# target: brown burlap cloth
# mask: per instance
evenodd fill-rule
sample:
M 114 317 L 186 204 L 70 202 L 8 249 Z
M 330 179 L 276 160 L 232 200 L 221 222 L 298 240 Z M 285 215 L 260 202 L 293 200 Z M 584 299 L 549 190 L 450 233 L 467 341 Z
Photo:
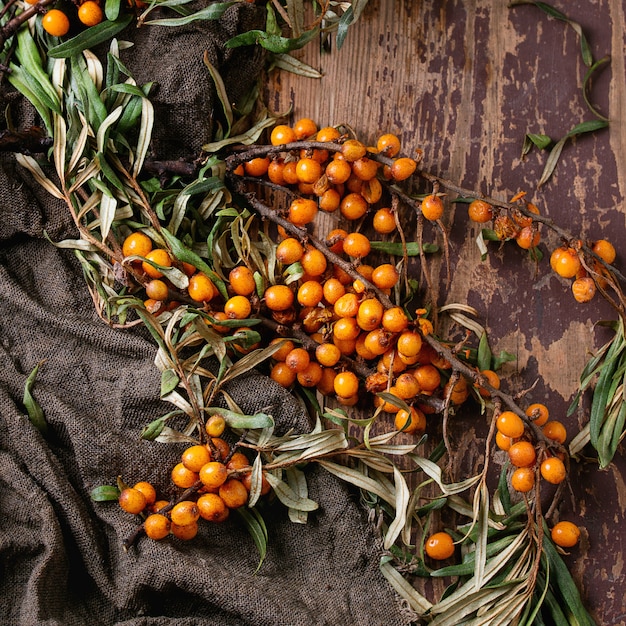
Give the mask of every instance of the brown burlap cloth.
M 100 484 L 113 484 L 119 474 L 128 482 L 150 480 L 164 493 L 170 488 L 169 474 L 183 447 L 139 440 L 142 427 L 172 407 L 159 401 L 159 374 L 153 363 L 155 345 L 142 330 L 113 330 L 97 318 L 74 253 L 56 248 L 43 238 L 44 228 L 54 241 L 77 236 L 66 210 L 44 193 L 6 155 L 1 158 L 0 197 L 0 624 L 9 626 L 131 624 L 222 625 L 405 624 L 399 601 L 378 570 L 380 552 L 356 493 L 322 470 L 308 468 L 310 496 L 321 504 L 307 525 L 292 524 L 280 503 L 264 513 L 269 529 L 268 556 L 257 574 L 258 553 L 248 533 L 235 518 L 221 525 L 203 524 L 195 540 L 188 542 L 171 539 L 155 542 L 143 538 L 127 554 L 121 546 L 138 522 L 114 503 L 93 503 L 88 492 Z M 158 157 L 167 158 L 195 151 L 210 137 L 212 97 L 201 54 L 207 48 L 237 99 L 258 75 L 261 56 L 246 50 L 227 55 L 218 43 L 260 17 L 249 5 L 239 5 L 218 23 L 202 23 L 181 29 L 150 28 L 137 39 L 137 45 L 121 57 L 140 81 L 155 80 L 160 84 L 156 96 Z M 246 412 L 269 408 L 279 424 L 297 424 L 306 431 L 306 418 L 296 400 L 262 375 L 253 375 L 230 390 Z M 51 429 L 46 441 L 28 420 L 21 402 L 25 380 L 37 363 L 45 359 L 33 390 Z

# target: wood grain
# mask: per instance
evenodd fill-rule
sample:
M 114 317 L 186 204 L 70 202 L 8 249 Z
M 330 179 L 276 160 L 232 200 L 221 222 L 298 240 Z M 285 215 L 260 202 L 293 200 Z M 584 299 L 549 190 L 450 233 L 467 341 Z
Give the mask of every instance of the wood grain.
M 503 3 L 484 0 L 371 0 L 361 20 L 350 30 L 343 48 L 325 55 L 314 44 L 294 55 L 324 73 L 322 79 L 314 80 L 282 72 L 271 73 L 267 99 L 276 112 L 292 108 L 292 118 L 313 117 L 320 125 L 349 124 L 361 138 L 371 142 L 383 131 L 398 133 L 408 154 L 418 147 L 424 150 L 424 169 L 482 193 L 506 200 L 521 190 L 545 213 L 575 234 L 590 239 L 608 236 L 618 248 L 618 267 L 625 268 L 626 125 L 625 6 L 621 0 L 575 1 L 552 4 L 584 27 L 596 59 L 610 54 L 612 62 L 592 80 L 592 102 L 611 120 L 610 128 L 568 142 L 552 179 L 537 190 L 547 154 L 536 150 L 521 159 L 522 142 L 527 132 L 547 134 L 556 141 L 582 120 L 593 119 L 583 100 L 581 88 L 585 71 L 575 30 L 528 4 L 512 8 Z M 446 216 L 455 261 L 450 289 L 439 279 L 438 304 L 465 302 L 475 306 L 488 329 L 494 351 L 507 350 L 516 355 L 516 361 L 505 366 L 508 389 L 515 393 L 536 384 L 529 398 L 549 404 L 553 416 L 565 420 L 571 438 L 586 418 L 587 406 L 570 419 L 564 417 L 586 357 L 607 339 L 594 325 L 598 320 L 615 318 L 609 306 L 597 299 L 588 305 L 578 305 L 569 294 L 569 284 L 549 272 L 547 258 L 536 267 L 514 243 L 496 248 L 483 263 L 474 241 L 478 230 L 468 222 L 464 205 L 449 203 Z M 598 624 L 625 624 L 626 493 L 624 451 L 621 447 L 612 465 L 601 473 L 593 463 L 573 466 L 571 490 L 560 509 L 561 516 L 581 524 L 584 542 L 566 559 Z M 466 416 L 474 439 L 485 435 L 484 419 L 477 415 Z M 547 254 L 558 242 L 554 235 L 544 229 L 541 249 Z M 481 450 L 459 437 L 456 444 L 476 455 Z M 320 224 L 321 229 L 337 224 L 332 216 Z M 427 230 L 428 239 L 441 238 L 436 230 Z

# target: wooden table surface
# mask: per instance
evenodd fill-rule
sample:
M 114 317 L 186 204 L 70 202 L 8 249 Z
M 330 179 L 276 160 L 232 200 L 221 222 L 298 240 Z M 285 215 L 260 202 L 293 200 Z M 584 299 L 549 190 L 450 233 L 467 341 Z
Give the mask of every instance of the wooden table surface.
M 532 5 L 512 7 L 498 0 L 371 0 L 360 20 L 351 28 L 342 50 L 323 55 L 314 43 L 293 55 L 324 73 L 318 81 L 280 71 L 272 73 L 268 86 L 268 103 L 277 112 L 292 108 L 292 119 L 311 116 L 321 125 L 349 124 L 368 143 L 384 131 L 398 133 L 408 154 L 418 147 L 424 151 L 424 169 L 484 194 L 506 200 L 520 190 L 547 215 L 572 233 L 590 239 L 609 237 L 618 250 L 617 266 L 625 270 L 626 123 L 625 6 L 622 0 L 571 1 L 552 4 L 583 27 L 596 60 L 610 54 L 611 62 L 593 79 L 592 101 L 611 121 L 609 128 L 588 134 L 566 144 L 552 179 L 537 189 L 548 153 L 534 149 L 525 159 L 520 158 L 525 133 L 546 134 L 556 141 L 579 123 L 593 118 L 583 101 L 581 85 L 586 72 L 576 31 Z M 568 283 L 549 271 L 548 254 L 558 243 L 557 236 L 543 228 L 541 249 L 547 255 L 537 268 L 513 241 L 500 248 L 492 242 L 488 259 L 482 262 L 476 244 L 477 226 L 468 222 L 466 205 L 449 203 L 445 213 L 454 261 L 451 287 L 446 290 L 443 266 L 437 303 L 462 302 L 474 306 L 488 330 L 493 351 L 507 350 L 517 357 L 503 369 L 506 388 L 514 394 L 536 382 L 531 401 L 548 403 L 552 416 L 566 422 L 570 440 L 586 417 L 587 404 L 579 415 L 564 417 L 587 357 L 607 339 L 593 324 L 616 315 L 599 297 L 587 305 L 575 303 Z M 626 464 L 621 446 L 612 464 L 602 472 L 593 463 L 572 465 L 570 488 L 559 509 L 561 516 L 581 524 L 582 542 L 566 560 L 598 625 L 626 624 Z M 484 437 L 484 419 L 477 412 L 464 418 L 470 438 Z M 437 232 L 426 226 L 426 240 L 436 240 Z M 463 435 L 453 433 L 453 438 L 459 446 Z

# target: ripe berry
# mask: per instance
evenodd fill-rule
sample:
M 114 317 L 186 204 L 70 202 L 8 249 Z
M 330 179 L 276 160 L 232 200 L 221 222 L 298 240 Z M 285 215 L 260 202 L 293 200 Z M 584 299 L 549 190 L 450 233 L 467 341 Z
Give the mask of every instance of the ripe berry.
M 182 526 L 172 522 L 170 529 L 171 534 L 179 539 L 186 541 L 193 539 L 197 534 L 198 530 L 198 526 L 197 522 Z
M 347 235 L 343 243 L 343 249 L 346 254 L 354 258 L 362 258 L 368 255 L 371 249 L 371 245 L 369 239 L 361 233 L 354 232 Z
M 389 133 L 380 136 L 377 141 L 377 151 L 387 157 L 395 157 L 400 151 L 401 146 L 399 138 L 396 135 Z
M 299 288 L 297 294 L 297 300 L 302 306 L 309 307 L 314 307 L 323 299 L 323 287 L 319 281 L 313 280 L 303 282 Z
M 310 277 L 314 277 L 321 276 L 327 270 L 327 262 L 326 258 L 322 252 L 315 248 L 309 248 L 304 254 L 300 262 L 305 273 Z
M 396 229 L 396 224 L 394 214 L 390 208 L 384 207 L 377 210 L 373 217 L 372 225 L 375 231 L 381 234 L 388 234 L 394 232 Z
M 560 444 L 565 443 L 567 436 L 567 432 L 565 426 L 560 422 L 556 420 L 552 420 L 545 423 L 542 429 L 545 436 L 550 439 Z
M 384 307 L 377 298 L 367 298 L 361 302 L 357 314 L 356 321 L 361 330 L 372 331 L 380 325 L 384 312 Z
M 237 266 L 230 271 L 229 276 L 229 283 L 235 294 L 243 296 L 248 296 L 255 292 L 256 286 L 253 273 L 247 266 Z
M 70 23 L 66 14 L 60 10 L 56 9 L 51 9 L 45 13 L 42 19 L 42 26 L 44 30 L 52 36 L 59 37 L 66 35 L 69 31 L 70 27 Z
M 577 251 L 570 247 L 561 247 L 554 250 L 550 258 L 550 264 L 553 270 L 559 275 L 565 278 L 573 278 L 577 274 L 581 267 L 581 263 Z
M 214 522 L 223 522 L 228 516 L 228 509 L 223 499 L 217 493 L 207 493 L 198 498 L 197 504 L 200 515 L 203 519 Z
M 270 141 L 272 145 L 280 145 L 293 142 L 297 139 L 296 134 L 294 130 L 290 127 L 286 125 L 276 125 L 272 130 L 270 136 Z
M 137 231 L 126 237 L 122 245 L 122 251 L 124 256 L 138 255 L 144 257 L 152 250 L 153 246 L 152 241 L 148 236 L 141 232 Z
M 210 417 L 207 421 L 205 427 L 207 434 L 211 437 L 220 437 L 224 432 L 226 426 L 226 422 L 223 416 L 216 414 Z
M 229 478 L 219 489 L 219 495 L 224 501 L 227 507 L 231 509 L 244 506 L 248 501 L 248 491 L 240 480 Z
M 529 441 L 520 441 L 512 444 L 508 451 L 511 463 L 516 467 L 530 467 L 536 462 L 536 452 L 534 447 Z
M 175 485 L 184 489 L 191 487 L 198 479 L 198 474 L 190 470 L 182 463 L 175 465 L 171 472 L 171 480 Z
M 478 223 L 485 223 L 493 219 L 493 207 L 488 203 L 480 199 L 476 199 L 471 202 L 468 207 L 468 215 L 471 220 Z
M 330 161 L 326 167 L 325 171 L 328 181 L 332 184 L 338 185 L 346 182 L 352 173 L 352 169 L 349 163 L 343 159 L 335 159 Z
M 297 381 L 304 387 L 311 388 L 316 386 L 320 381 L 322 377 L 322 367 L 315 361 L 310 361 L 309 365 L 302 371 L 297 373 Z
M 611 264 L 615 261 L 616 255 L 616 251 L 613 245 L 609 241 L 602 239 L 594 242 L 592 246 L 592 251 L 596 254 L 607 263 Z
M 341 153 L 346 161 L 353 162 L 366 156 L 367 150 L 365 145 L 359 141 L 355 139 L 347 139 L 343 144 L 341 149 Z
M 346 398 L 357 394 L 359 386 L 359 382 L 357 377 L 353 372 L 347 371 L 338 373 L 334 380 L 334 391 L 338 396 Z
M 519 492 L 524 493 L 531 491 L 535 483 L 535 471 L 529 467 L 516 468 L 511 477 L 511 485 L 513 489 Z
M 312 119 L 308 118 L 302 118 L 297 120 L 293 126 L 293 129 L 297 140 L 302 140 L 311 137 L 317 133 L 317 125 Z
M 211 456 L 210 452 L 206 446 L 200 444 L 191 446 L 184 450 L 181 456 L 182 464 L 189 470 L 195 473 L 200 472 L 203 466 L 211 460 Z
M 304 253 L 304 248 L 296 238 L 287 238 L 280 242 L 276 249 L 276 258 L 282 263 L 287 265 L 299 261 Z
M 543 404 L 539 403 L 533 403 L 525 411 L 527 416 L 530 417 L 537 426 L 542 426 L 548 421 L 549 417 L 549 411 L 547 407 Z
M 98 3 L 93 0 L 87 0 L 81 4 L 78 10 L 78 18 L 82 24 L 89 27 L 94 26 L 103 21 L 104 17 L 104 13 Z
M 522 436 L 524 432 L 524 423 L 520 417 L 511 411 L 504 411 L 498 418 L 496 424 L 498 431 L 507 436 L 514 439 Z
M 144 481 L 140 481 L 133 486 L 133 488 L 141 492 L 144 496 L 146 500 L 146 505 L 150 506 L 154 504 L 156 500 L 156 491 L 154 487 L 151 483 Z
M 294 294 L 288 286 L 284 285 L 274 285 L 265 290 L 264 297 L 265 303 L 268 309 L 272 311 L 284 311 L 288 309 L 293 305 L 294 299 Z
M 341 357 L 341 352 L 335 344 L 331 343 L 323 343 L 318 345 L 315 352 L 315 357 L 319 364 L 325 367 L 332 367 L 338 363 Z
M 245 163 L 244 164 L 245 173 L 249 176 L 255 177 L 259 177 L 263 176 L 267 173 L 270 163 L 269 157 L 257 157 Z
M 300 182 L 307 183 L 314 183 L 322 176 L 322 168 L 321 163 L 313 158 L 304 157 L 298 161 L 296 167 L 296 174 Z
M 284 363 L 293 371 L 297 373 L 304 371 L 308 366 L 310 362 L 310 357 L 308 352 L 303 348 L 293 348 L 287 356 Z
M 203 465 L 199 473 L 199 478 L 206 487 L 211 488 L 216 488 L 222 485 L 226 480 L 228 476 L 228 472 L 226 466 L 222 463 L 218 461 L 210 461 Z
M 346 195 L 341 202 L 340 207 L 340 211 L 343 217 L 348 220 L 353 221 L 360 219 L 367 213 L 369 206 L 364 197 L 359 192 L 353 192 Z
M 126 488 L 121 491 L 118 500 L 119 504 L 122 509 L 128 513 L 137 514 L 144 510 L 147 504 L 146 498 L 142 492 L 133 488 Z
M 402 307 L 393 307 L 384 311 L 381 323 L 382 327 L 386 330 L 392 333 L 399 333 L 405 330 L 408 326 L 409 321 L 408 317 Z
M 571 288 L 574 298 L 577 302 L 584 303 L 590 302 L 595 296 L 597 289 L 595 281 L 590 276 L 577 278 L 573 283 Z
M 297 373 L 287 366 L 286 362 L 277 362 L 272 368 L 270 372 L 270 378 L 285 388 L 289 387 L 296 381 Z
M 163 249 L 157 248 L 148 253 L 145 258 L 155 263 L 160 266 L 169 267 L 172 265 L 172 260 L 168 252 Z M 163 277 L 162 272 L 148 262 L 142 262 L 142 268 L 145 273 L 152 278 L 159 278 Z
M 190 298 L 197 302 L 208 302 L 217 294 L 217 290 L 211 280 L 204 273 L 196 273 L 189 279 L 188 292 Z
M 305 198 L 297 197 L 291 203 L 289 209 L 288 217 L 289 221 L 298 226 L 305 226 L 314 220 L 318 210 L 317 204 L 314 200 Z
M 578 543 L 580 536 L 580 529 L 574 523 L 567 521 L 560 521 L 551 529 L 551 537 L 553 542 L 560 547 L 569 548 L 574 546 Z
M 380 289 L 390 289 L 394 287 L 398 281 L 399 277 L 399 273 L 394 264 L 387 263 L 389 264 L 382 264 L 376 267 L 373 271 L 371 279 L 374 284 Z
M 154 279 L 149 282 L 145 285 L 146 294 L 149 298 L 158 301 L 162 301 L 167 300 L 169 293 L 169 289 L 167 284 L 163 281 L 159 279 Z
M 430 536 L 425 543 L 425 553 L 431 558 L 435 560 L 445 560 L 451 557 L 454 553 L 454 542 L 451 536 L 445 532 L 438 532 Z
M 426 430 L 426 417 L 422 411 L 413 407 L 411 407 L 410 415 L 404 408 L 397 411 L 394 422 L 396 430 L 411 434 L 422 433 Z
M 154 540 L 159 540 L 165 538 L 170 532 L 171 525 L 169 519 L 165 516 L 157 513 L 153 513 L 146 518 L 144 522 L 144 531 L 148 537 Z
M 548 482 L 552 484 L 560 484 L 566 477 L 567 472 L 563 462 L 557 457 L 547 457 L 541 464 L 540 469 L 542 477 Z
M 423 216 L 430 221 L 434 221 L 438 220 L 443 216 L 444 210 L 443 202 L 439 196 L 432 194 L 424 198 L 421 203 L 421 211 Z
M 417 167 L 416 161 L 407 157 L 402 157 L 395 160 L 391 167 L 390 171 L 392 178 L 396 181 L 401 181 L 410 177 L 415 171 Z
M 496 434 L 495 440 L 496 444 L 500 449 L 504 451 L 508 451 L 513 443 L 511 438 L 505 435 L 498 431 Z
M 227 300 L 224 306 L 224 312 L 229 319 L 245 319 L 250 316 L 252 309 L 251 303 L 249 299 L 242 295 L 235 295 Z

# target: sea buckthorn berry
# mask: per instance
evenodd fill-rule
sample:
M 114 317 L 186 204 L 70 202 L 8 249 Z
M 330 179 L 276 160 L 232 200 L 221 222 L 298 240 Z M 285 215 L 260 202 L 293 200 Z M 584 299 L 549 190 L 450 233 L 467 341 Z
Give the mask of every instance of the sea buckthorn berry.
M 336 371 L 331 367 L 322 367 L 322 377 L 317 386 L 317 389 L 322 395 L 327 396 L 334 394 L 334 380 L 336 376 Z
M 387 133 L 382 135 L 378 138 L 376 147 L 378 152 L 388 157 L 395 157 L 400 151 L 401 145 L 400 140 L 395 134 Z
M 440 387 L 441 381 L 441 376 L 437 368 L 430 364 L 423 364 L 415 368 L 412 372 L 422 390 L 430 393 Z
M 200 517 L 208 521 L 215 522 L 223 522 L 228 516 L 228 509 L 223 499 L 216 493 L 207 493 L 200 496 L 197 501 L 197 506 L 199 511 Z
M 290 351 L 285 360 L 285 364 L 293 371 L 297 373 L 305 370 L 308 366 L 310 362 L 310 357 L 308 352 L 304 348 L 298 347 Z
M 265 472 L 261 472 L 261 482 L 260 495 L 263 496 L 267 495 L 271 490 L 271 486 L 266 477 Z M 252 488 L 252 477 L 251 473 L 247 473 L 242 476 L 240 480 L 245 487 L 248 492 L 250 492 Z
M 371 181 L 376 175 L 378 170 L 379 164 L 375 161 L 366 157 L 364 157 L 357 160 L 352 163 L 352 171 L 356 177 L 363 181 Z
M 271 132 L 270 137 L 270 141 L 272 145 L 280 145 L 293 142 L 297 139 L 296 134 L 294 130 L 288 125 L 281 124 L 274 127 Z
M 501 383 L 500 378 L 497 373 L 492 370 L 482 370 L 480 373 L 484 378 L 488 384 L 496 390 L 500 388 Z M 491 396 L 490 392 L 485 388 L 481 386 L 478 386 L 478 391 L 481 396 L 487 398 Z
M 334 305 L 340 297 L 345 294 L 345 287 L 338 279 L 334 278 L 329 278 L 324 282 L 323 287 L 323 296 L 326 302 L 330 305 Z
M 398 376 L 395 382 L 396 392 L 400 398 L 406 400 L 414 398 L 421 390 L 417 380 L 410 372 L 404 372 Z
M 181 461 L 186 468 L 193 472 L 199 472 L 205 464 L 211 460 L 211 456 L 210 452 L 205 445 L 198 444 L 191 446 L 184 450 L 181 456 Z
M 314 277 L 321 276 L 327 270 L 327 260 L 323 253 L 319 250 L 315 248 L 308 248 L 305 252 L 300 262 L 305 273 L 310 277 Z
M 384 307 L 377 298 L 366 298 L 360 303 L 356 319 L 358 325 L 362 330 L 369 331 L 373 330 L 378 327 L 381 323 L 384 312 Z
M 529 441 L 519 441 L 511 445 L 508 451 L 511 463 L 516 467 L 530 467 L 536 462 L 536 452 L 534 447 Z
M 455 548 L 453 539 L 447 532 L 437 532 L 430 536 L 425 543 L 425 553 L 431 558 L 435 560 L 445 560 L 453 556 Z
M 268 179 L 274 184 L 283 186 L 287 183 L 284 176 L 285 162 L 279 159 L 276 159 L 271 161 L 267 171 Z
M 198 479 L 198 473 L 190 470 L 181 462 L 174 466 L 174 467 L 171 471 L 171 481 L 177 486 L 186 489 L 192 486 Z
M 379 356 L 385 353 L 392 346 L 393 340 L 393 334 L 387 331 L 382 328 L 378 328 L 371 331 L 367 334 L 364 340 L 364 346 L 369 352 L 375 356 Z
M 230 451 L 230 447 L 227 441 L 222 438 L 218 437 L 211 437 L 211 443 L 214 449 L 211 449 L 210 444 L 207 443 L 207 446 L 211 451 L 212 456 L 214 460 L 218 461 L 225 458 L 229 455 Z
M 498 431 L 495 438 L 496 444 L 501 450 L 505 451 L 509 450 L 513 442 L 511 438 L 505 435 Z
M 493 218 L 493 208 L 490 204 L 483 200 L 475 199 L 468 205 L 468 215 L 471 220 L 477 223 L 485 223 L 491 221 Z
M 330 251 L 336 254 L 343 254 L 343 242 L 348 233 L 347 231 L 341 228 L 336 228 L 329 231 L 325 239 L 325 243 Z
M 400 374 L 406 370 L 407 366 L 398 356 L 397 350 L 393 349 L 389 349 L 381 356 L 376 366 L 377 372 L 388 375 L 390 373 L 394 375 Z M 400 394 L 400 396 L 404 398 L 404 395 Z M 398 384 L 398 380 L 396 380 L 396 385 Z
M 298 240 L 292 237 L 285 239 L 279 243 L 276 249 L 276 257 L 283 264 L 288 265 L 298 261 L 301 259 L 304 253 L 304 248 Z
M 166 250 L 158 248 L 151 251 L 145 256 L 146 259 L 151 261 L 160 266 L 169 267 L 172 265 L 172 260 L 169 254 Z M 142 262 L 142 268 L 145 273 L 152 278 L 159 278 L 163 277 L 162 272 L 147 262 Z
M 224 305 L 224 311 L 229 319 L 245 319 L 250 316 L 252 309 L 251 303 L 249 299 L 242 295 L 235 295 L 227 300 Z
M 219 495 L 224 501 L 227 507 L 231 509 L 242 507 L 248 502 L 248 491 L 240 480 L 229 478 L 219 489 Z
M 352 221 L 360 219 L 367 213 L 369 206 L 364 197 L 359 192 L 353 192 L 346 195 L 342 200 L 340 206 L 340 212 L 345 219 Z
M 356 317 L 359 309 L 359 298 L 356 293 L 348 292 L 338 298 L 334 304 L 333 309 L 335 314 L 340 317 Z
M 234 340 L 232 344 L 235 351 L 241 354 L 247 354 L 259 348 L 261 343 L 260 341 L 252 344 L 249 343 L 249 333 L 254 331 L 249 327 L 240 327 L 233 332 Z
M 151 252 L 153 247 L 152 240 L 146 235 L 139 231 L 134 232 L 124 239 L 122 246 L 122 252 L 124 256 L 138 255 L 144 257 L 150 252 Z
M 394 287 L 398 281 L 399 277 L 399 273 L 394 264 L 382 264 L 376 267 L 373 271 L 371 279 L 375 286 L 381 289 L 390 289 Z
M 210 416 L 206 423 L 205 428 L 207 434 L 211 437 L 221 437 L 225 430 L 226 426 L 226 421 L 222 415 L 216 414 L 211 416 Z
M 444 210 L 443 202 L 439 196 L 432 194 L 424 198 L 421 203 L 421 211 L 423 216 L 430 221 L 434 221 L 438 220 L 443 216 Z
M 344 318 L 337 319 L 333 325 L 333 337 L 339 340 L 356 340 L 361 331 L 356 318 L 352 317 L 344 317 Z
M 317 125 L 312 119 L 308 118 L 301 118 L 294 123 L 293 128 L 295 135 L 297 140 L 302 140 L 312 136 L 316 134 L 318 130 Z
M 330 183 L 335 184 L 341 184 L 347 181 L 352 173 L 352 168 L 346 160 L 342 159 L 334 159 L 329 162 L 325 169 L 325 173 Z
M 361 142 L 355 139 L 348 139 L 342 144 L 341 153 L 344 159 L 349 162 L 354 162 L 366 156 L 367 150 L 366 146 Z
M 408 317 L 402 307 L 392 307 L 392 308 L 385 310 L 382 317 L 381 324 L 384 329 L 392 333 L 399 333 L 405 330 L 408 326 L 409 321 Z
M 341 357 L 341 352 L 335 344 L 331 343 L 324 343 L 317 346 L 315 353 L 316 360 L 321 365 L 325 367 L 332 367 L 338 363 Z
M 594 280 L 590 277 L 580 277 L 573 281 L 571 289 L 575 300 L 580 303 L 586 303 L 592 300 L 596 294 L 597 288 Z
M 362 258 L 368 255 L 371 249 L 371 245 L 369 239 L 361 233 L 354 232 L 347 235 L 343 243 L 343 249 L 345 254 L 354 258 Z
M 580 529 L 574 523 L 567 521 L 560 521 L 551 529 L 551 540 L 557 545 L 564 548 L 569 548 L 573 547 L 578 543 L 580 536 Z
M 396 223 L 394 214 L 391 209 L 387 207 L 384 207 L 377 210 L 374 215 L 372 225 L 376 232 L 382 234 L 388 234 L 394 232 L 396 229 Z
M 548 421 L 549 417 L 549 411 L 547 407 L 543 404 L 539 403 L 533 403 L 527 408 L 525 412 L 528 417 L 538 426 L 542 426 Z
M 240 470 L 244 468 L 250 467 L 250 462 L 248 458 L 243 452 L 237 451 L 231 457 L 227 465 L 227 470 Z
M 247 266 L 237 266 L 230 271 L 229 276 L 229 282 L 232 289 L 237 295 L 248 296 L 255 292 L 256 286 L 253 273 Z
M 290 339 L 286 339 L 282 337 L 276 337 L 270 341 L 270 345 L 272 346 L 280 342 L 281 346 L 277 351 L 273 353 L 272 358 L 277 361 L 281 361 L 284 362 L 286 358 L 290 351 L 294 349 L 295 345 Z
M 412 357 L 413 356 L 417 356 L 422 346 L 422 339 L 419 333 L 411 330 L 406 330 L 399 335 L 397 342 L 397 348 L 398 352 L 406 356 Z
M 469 390 L 467 380 L 461 376 L 452 387 L 449 397 L 451 402 L 454 404 L 459 405 L 466 401 L 469 396 Z M 444 395 L 448 394 L 450 386 L 450 380 L 444 387 Z
M 248 176 L 259 177 L 263 176 L 267 173 L 270 163 L 269 157 L 258 157 L 244 163 L 244 168 L 245 172 Z
M 516 414 L 511 411 L 503 411 L 497 419 L 496 425 L 499 432 L 507 436 L 515 439 L 521 437 L 523 434 L 525 429 L 523 420 Z
M 146 284 L 145 288 L 148 298 L 159 301 L 167 300 L 169 293 L 169 289 L 166 283 L 159 279 L 153 279 Z
M 414 407 L 410 407 L 410 413 L 403 409 L 398 410 L 395 416 L 394 422 L 396 430 L 411 434 L 422 433 L 426 430 L 426 417 L 422 411 Z
M 124 488 L 121 492 L 118 498 L 118 501 L 121 508 L 128 513 L 137 514 L 144 510 L 147 505 L 146 498 L 142 492 L 133 488 Z
M 282 173 L 285 183 L 289 185 L 296 185 L 299 181 L 296 170 L 297 168 L 297 161 L 287 161 L 283 169 Z
M 336 211 L 340 206 L 341 200 L 341 196 L 339 192 L 335 189 L 329 187 L 319 198 L 319 209 L 329 213 Z
M 303 226 L 308 224 L 314 220 L 318 210 L 318 205 L 314 200 L 305 198 L 298 197 L 292 201 L 289 208 L 288 217 L 289 221 L 298 226 Z
M 272 366 L 270 373 L 270 378 L 286 389 L 289 387 L 296 381 L 297 376 L 296 372 L 289 368 L 285 362 L 279 362 Z
M 60 37 L 65 35 L 69 32 L 70 26 L 69 19 L 65 13 L 57 9 L 51 9 L 45 13 L 42 19 L 42 27 L 47 33 L 53 36 Z
M 339 130 L 334 127 L 322 127 L 317 133 L 316 139 L 320 142 L 334 142 L 338 140 L 341 136 Z
M 104 20 L 104 14 L 98 3 L 93 0 L 87 0 L 81 4 L 78 10 L 78 18 L 81 23 L 88 27 L 95 26 Z
M 149 538 L 155 540 L 159 540 L 164 538 L 169 535 L 171 526 L 170 521 L 166 516 L 157 513 L 153 513 L 146 518 L 144 522 L 144 531 Z
M 522 229 L 531 226 L 533 223 L 533 217 L 523 214 L 519 209 L 515 208 L 511 211 L 511 216 L 514 222 Z M 531 203 L 526 203 L 526 207 L 527 211 L 534 214 L 539 215 L 539 210 L 537 206 Z
M 552 484 L 560 484 L 566 477 L 567 472 L 563 461 L 557 457 L 548 457 L 541 462 L 540 469 L 541 475 L 546 481 Z
M 552 420 L 554 421 L 549 421 L 544 424 L 542 429 L 544 434 L 547 438 L 557 442 L 557 443 L 561 444 L 565 443 L 567 436 L 567 432 L 565 426 L 560 422 L 556 420 Z
M 158 500 L 154 502 L 150 508 L 150 511 L 155 513 L 159 511 L 170 504 L 169 501 L 165 500 Z
M 155 503 L 156 499 L 156 491 L 153 485 L 146 481 L 140 481 L 133 486 L 133 488 L 141 492 L 145 496 L 147 506 L 151 506 Z
M 559 275 L 564 278 L 573 278 L 577 273 L 580 270 L 581 264 L 577 251 L 573 248 L 569 247 L 560 247 L 553 251 L 550 258 L 550 264 L 553 270 Z
M 176 504 L 170 511 L 170 518 L 173 523 L 179 526 L 186 526 L 197 521 L 200 515 L 199 510 L 195 501 L 185 500 Z
M 337 374 L 334 379 L 334 390 L 337 396 L 345 398 L 353 396 L 358 393 L 359 383 L 357 376 L 353 372 L 345 371 Z
M 350 356 L 355 352 L 357 339 L 342 340 L 337 338 L 336 336 L 333 336 L 332 341 L 339 349 L 344 356 Z
M 417 167 L 416 161 L 408 157 L 402 157 L 395 160 L 391 166 L 390 171 L 391 177 L 396 181 L 403 181 L 410 177 L 415 171 Z
M 613 245 L 607 240 L 602 239 L 594 242 L 592 246 L 592 251 L 603 260 L 608 264 L 612 264 L 615 260 L 616 256 L 616 251 Z
M 212 281 L 204 273 L 196 273 L 189 279 L 188 292 L 190 298 L 197 302 L 207 302 L 214 298 L 217 291 Z
M 197 521 L 187 525 L 181 526 L 172 522 L 170 529 L 170 533 L 177 538 L 181 540 L 186 541 L 193 539 L 197 534 L 198 530 L 198 526 Z
M 264 298 L 267 308 L 273 311 L 284 311 L 288 309 L 293 305 L 294 299 L 294 295 L 291 289 L 285 285 L 274 285 L 267 288 L 264 294 Z
M 316 182 L 321 176 L 323 171 L 320 162 L 312 158 L 306 157 L 298 160 L 296 167 L 296 174 L 300 182 L 312 184 Z
M 297 300 L 302 306 L 313 307 L 317 305 L 323 298 L 323 287 L 319 281 L 309 280 L 300 285 L 297 294 Z
M 518 246 L 523 249 L 529 249 L 537 247 L 542 239 L 540 233 L 534 226 L 525 226 L 516 234 L 515 240 Z
M 199 477 L 203 484 L 205 486 L 209 488 L 216 488 L 222 485 L 228 477 L 228 471 L 225 465 L 218 461 L 209 461 L 203 465 L 199 473 Z
M 516 468 L 511 477 L 511 485 L 513 489 L 519 492 L 524 493 L 531 491 L 535 483 L 535 471 L 529 467 Z
M 309 388 L 316 387 L 322 377 L 322 369 L 319 363 L 315 361 L 310 361 L 309 365 L 302 371 L 297 373 L 297 379 L 301 386 Z

